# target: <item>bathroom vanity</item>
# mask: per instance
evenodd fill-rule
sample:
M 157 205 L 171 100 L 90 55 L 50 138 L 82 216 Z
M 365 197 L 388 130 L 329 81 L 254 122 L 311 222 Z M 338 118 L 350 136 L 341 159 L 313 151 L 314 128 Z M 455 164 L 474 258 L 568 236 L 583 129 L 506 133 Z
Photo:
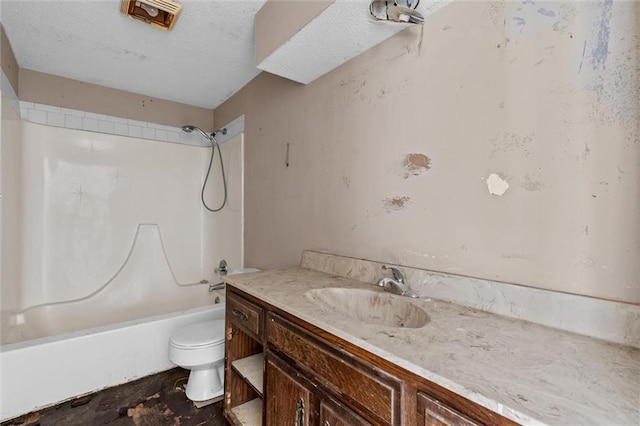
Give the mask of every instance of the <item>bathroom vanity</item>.
M 227 291 L 226 357 L 227 367 L 225 380 L 227 384 L 224 403 L 225 415 L 232 424 L 261 425 L 263 414 L 268 425 L 288 424 L 293 425 L 415 425 L 453 424 L 459 425 L 494 424 L 515 424 L 509 420 L 469 401 L 395 365 L 234 287 L 229 287 Z
M 317 300 L 318 290 L 347 289 L 349 295 L 382 291 L 370 284 L 303 268 L 289 268 L 231 277 L 227 280 L 226 319 L 226 361 L 224 407 L 225 418 L 233 425 L 460 425 L 542 423 L 599 423 L 613 414 L 613 423 L 640 415 L 633 402 L 635 397 L 627 393 L 640 372 L 638 350 L 438 301 L 416 300 L 416 309 L 424 309 L 430 319 L 412 329 L 407 324 L 359 320 L 344 311 L 329 309 Z M 613 359 L 625 366 L 610 378 L 608 368 L 595 364 Z M 583 368 L 591 368 L 583 379 L 578 377 Z

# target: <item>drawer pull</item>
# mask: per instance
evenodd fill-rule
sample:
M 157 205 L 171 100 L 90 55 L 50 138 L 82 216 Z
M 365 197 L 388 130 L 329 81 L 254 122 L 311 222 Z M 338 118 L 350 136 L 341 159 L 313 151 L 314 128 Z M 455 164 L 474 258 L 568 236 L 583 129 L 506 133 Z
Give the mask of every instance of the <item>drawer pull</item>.
M 241 310 L 237 308 L 234 308 L 232 312 L 232 314 L 238 318 L 242 319 L 244 321 L 248 321 L 249 318 L 247 314 Z
M 323 422 L 323 426 L 331 426 L 329 422 L 326 420 Z
M 296 419 L 295 426 L 304 426 L 304 403 L 302 399 L 300 398 L 297 403 L 296 414 Z

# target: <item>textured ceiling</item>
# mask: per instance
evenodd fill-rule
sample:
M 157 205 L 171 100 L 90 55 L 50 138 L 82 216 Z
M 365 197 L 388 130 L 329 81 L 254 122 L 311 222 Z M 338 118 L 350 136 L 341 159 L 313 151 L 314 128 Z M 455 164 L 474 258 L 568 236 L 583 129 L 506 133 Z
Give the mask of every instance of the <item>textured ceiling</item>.
M 254 16 L 265 0 L 182 0 L 183 10 L 174 28 L 170 31 L 161 30 L 124 16 L 119 10 L 119 0 L 84 0 L 80 1 L 42 0 L 1 0 L 1 20 L 20 67 L 141 94 L 207 108 L 215 108 L 255 77 L 260 72 L 254 64 Z

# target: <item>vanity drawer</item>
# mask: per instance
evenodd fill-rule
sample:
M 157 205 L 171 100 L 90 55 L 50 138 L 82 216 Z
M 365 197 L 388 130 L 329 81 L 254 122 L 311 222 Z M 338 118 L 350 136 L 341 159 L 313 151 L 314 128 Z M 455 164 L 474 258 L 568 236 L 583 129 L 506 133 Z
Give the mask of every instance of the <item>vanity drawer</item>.
M 417 392 L 418 419 L 418 425 L 431 426 L 480 426 L 480 423 L 475 422 L 469 418 L 434 398 L 422 392 Z
M 396 425 L 401 423 L 401 403 L 402 381 L 377 368 L 358 360 L 349 354 L 312 335 L 303 329 L 276 314 L 269 313 L 267 321 L 267 341 L 273 348 L 287 357 L 309 378 L 370 422 L 376 424 Z
M 261 341 L 263 332 L 263 309 L 240 296 L 228 291 L 226 299 L 226 314 L 228 318 L 255 338 Z

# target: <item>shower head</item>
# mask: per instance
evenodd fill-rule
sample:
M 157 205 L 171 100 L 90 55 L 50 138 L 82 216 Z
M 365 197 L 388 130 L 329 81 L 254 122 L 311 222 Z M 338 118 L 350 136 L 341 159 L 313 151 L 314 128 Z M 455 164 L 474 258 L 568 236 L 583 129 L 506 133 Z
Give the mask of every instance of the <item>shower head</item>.
M 186 125 L 182 127 L 182 130 L 187 133 L 191 133 L 195 130 L 212 143 L 214 143 L 214 134 L 209 134 L 205 132 L 201 129 L 195 126 L 191 125 Z

